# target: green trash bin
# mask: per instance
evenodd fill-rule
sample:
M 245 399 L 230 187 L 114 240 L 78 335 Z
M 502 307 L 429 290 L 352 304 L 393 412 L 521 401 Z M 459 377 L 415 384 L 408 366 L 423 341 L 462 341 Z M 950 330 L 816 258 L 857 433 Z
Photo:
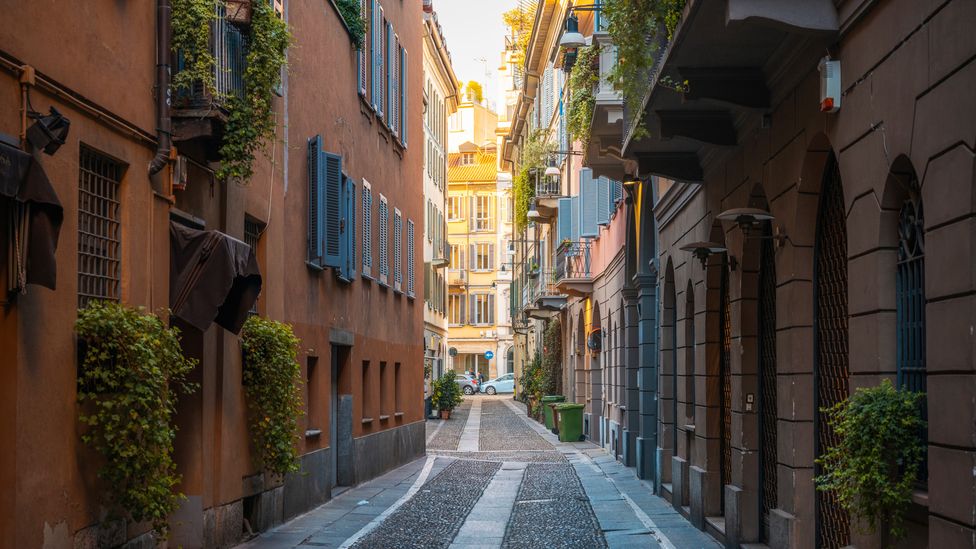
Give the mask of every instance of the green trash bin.
M 565 396 L 561 395 L 546 395 L 541 398 L 541 404 L 543 408 L 544 416 L 544 422 L 547 429 L 552 430 L 554 426 L 553 410 L 550 404 L 565 402 Z
M 559 415 L 559 440 L 562 442 L 576 442 L 583 439 L 582 426 L 583 428 L 583 414 L 584 404 L 568 403 L 565 403 L 555 406 L 556 411 Z

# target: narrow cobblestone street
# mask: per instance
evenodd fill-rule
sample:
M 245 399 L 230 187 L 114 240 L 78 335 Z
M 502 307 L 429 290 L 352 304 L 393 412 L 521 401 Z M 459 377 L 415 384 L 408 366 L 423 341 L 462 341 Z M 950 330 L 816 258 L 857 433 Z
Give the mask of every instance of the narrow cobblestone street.
M 481 396 L 468 397 L 448 421 L 432 420 L 427 423 L 427 456 L 339 495 L 331 501 L 251 541 L 245 547 L 256 549 L 280 549 L 296 547 L 363 548 L 617 548 L 719 548 L 714 540 L 692 526 L 665 501 L 653 495 L 651 488 L 600 448 L 586 442 L 562 444 L 542 426 L 526 417 L 524 406 L 507 396 Z

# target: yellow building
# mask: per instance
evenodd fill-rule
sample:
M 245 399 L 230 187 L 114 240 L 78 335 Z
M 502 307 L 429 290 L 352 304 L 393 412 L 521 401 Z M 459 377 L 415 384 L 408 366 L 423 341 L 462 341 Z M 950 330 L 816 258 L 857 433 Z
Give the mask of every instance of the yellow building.
M 511 232 L 510 176 L 497 170 L 497 156 L 494 144 L 480 146 L 469 142 L 458 145 L 458 152 L 449 154 L 447 220 L 450 251 L 448 308 L 449 338 L 452 354 L 451 367 L 458 372 L 469 371 L 484 375 L 487 380 L 511 371 L 512 341 L 508 302 L 510 268 L 505 264 Z

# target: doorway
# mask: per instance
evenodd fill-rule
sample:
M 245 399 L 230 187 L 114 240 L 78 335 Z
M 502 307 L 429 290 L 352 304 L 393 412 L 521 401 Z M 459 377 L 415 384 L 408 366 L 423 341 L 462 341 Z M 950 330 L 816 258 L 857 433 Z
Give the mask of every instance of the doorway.
M 349 376 L 349 364 L 351 347 L 332 344 L 331 348 L 330 411 L 329 416 L 330 420 L 329 431 L 331 450 L 330 484 L 333 498 L 345 491 L 354 484 L 352 427 L 353 398 Z

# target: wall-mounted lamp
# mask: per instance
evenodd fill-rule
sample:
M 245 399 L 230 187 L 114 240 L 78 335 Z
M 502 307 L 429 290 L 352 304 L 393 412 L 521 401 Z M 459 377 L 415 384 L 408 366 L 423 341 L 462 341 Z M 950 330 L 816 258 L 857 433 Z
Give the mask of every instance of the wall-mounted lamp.
M 556 177 L 560 176 L 560 172 L 558 168 L 554 165 L 549 165 L 545 170 L 544 175 L 548 177 L 554 176 Z
M 527 213 L 527 218 L 534 220 L 542 219 L 544 217 L 537 211 L 535 201 L 533 200 Z
M 43 115 L 37 112 L 30 112 L 29 116 L 36 121 L 27 129 L 26 134 L 27 139 L 35 148 L 43 150 L 47 155 L 53 155 L 65 142 L 70 126 L 70 121 L 52 106 L 48 115 Z
M 679 248 L 683 251 L 691 252 L 697 260 L 698 258 L 702 264 L 704 270 L 707 259 L 710 255 L 725 253 L 727 252 L 727 248 L 720 244 L 713 242 L 695 242 Z
M 565 31 L 561 39 L 559 44 L 561 48 L 578 48 L 586 45 L 585 37 L 578 31 L 578 20 L 575 14 L 571 14 L 566 22 Z
M 781 229 L 777 228 L 775 234 L 770 236 L 763 235 L 760 227 L 765 223 L 771 223 L 775 218 L 771 213 L 765 210 L 757 208 L 734 208 L 721 213 L 716 217 L 722 221 L 732 221 L 736 223 L 746 238 L 751 239 L 765 240 L 768 239 L 774 240 L 777 247 L 781 247 L 790 238 Z

